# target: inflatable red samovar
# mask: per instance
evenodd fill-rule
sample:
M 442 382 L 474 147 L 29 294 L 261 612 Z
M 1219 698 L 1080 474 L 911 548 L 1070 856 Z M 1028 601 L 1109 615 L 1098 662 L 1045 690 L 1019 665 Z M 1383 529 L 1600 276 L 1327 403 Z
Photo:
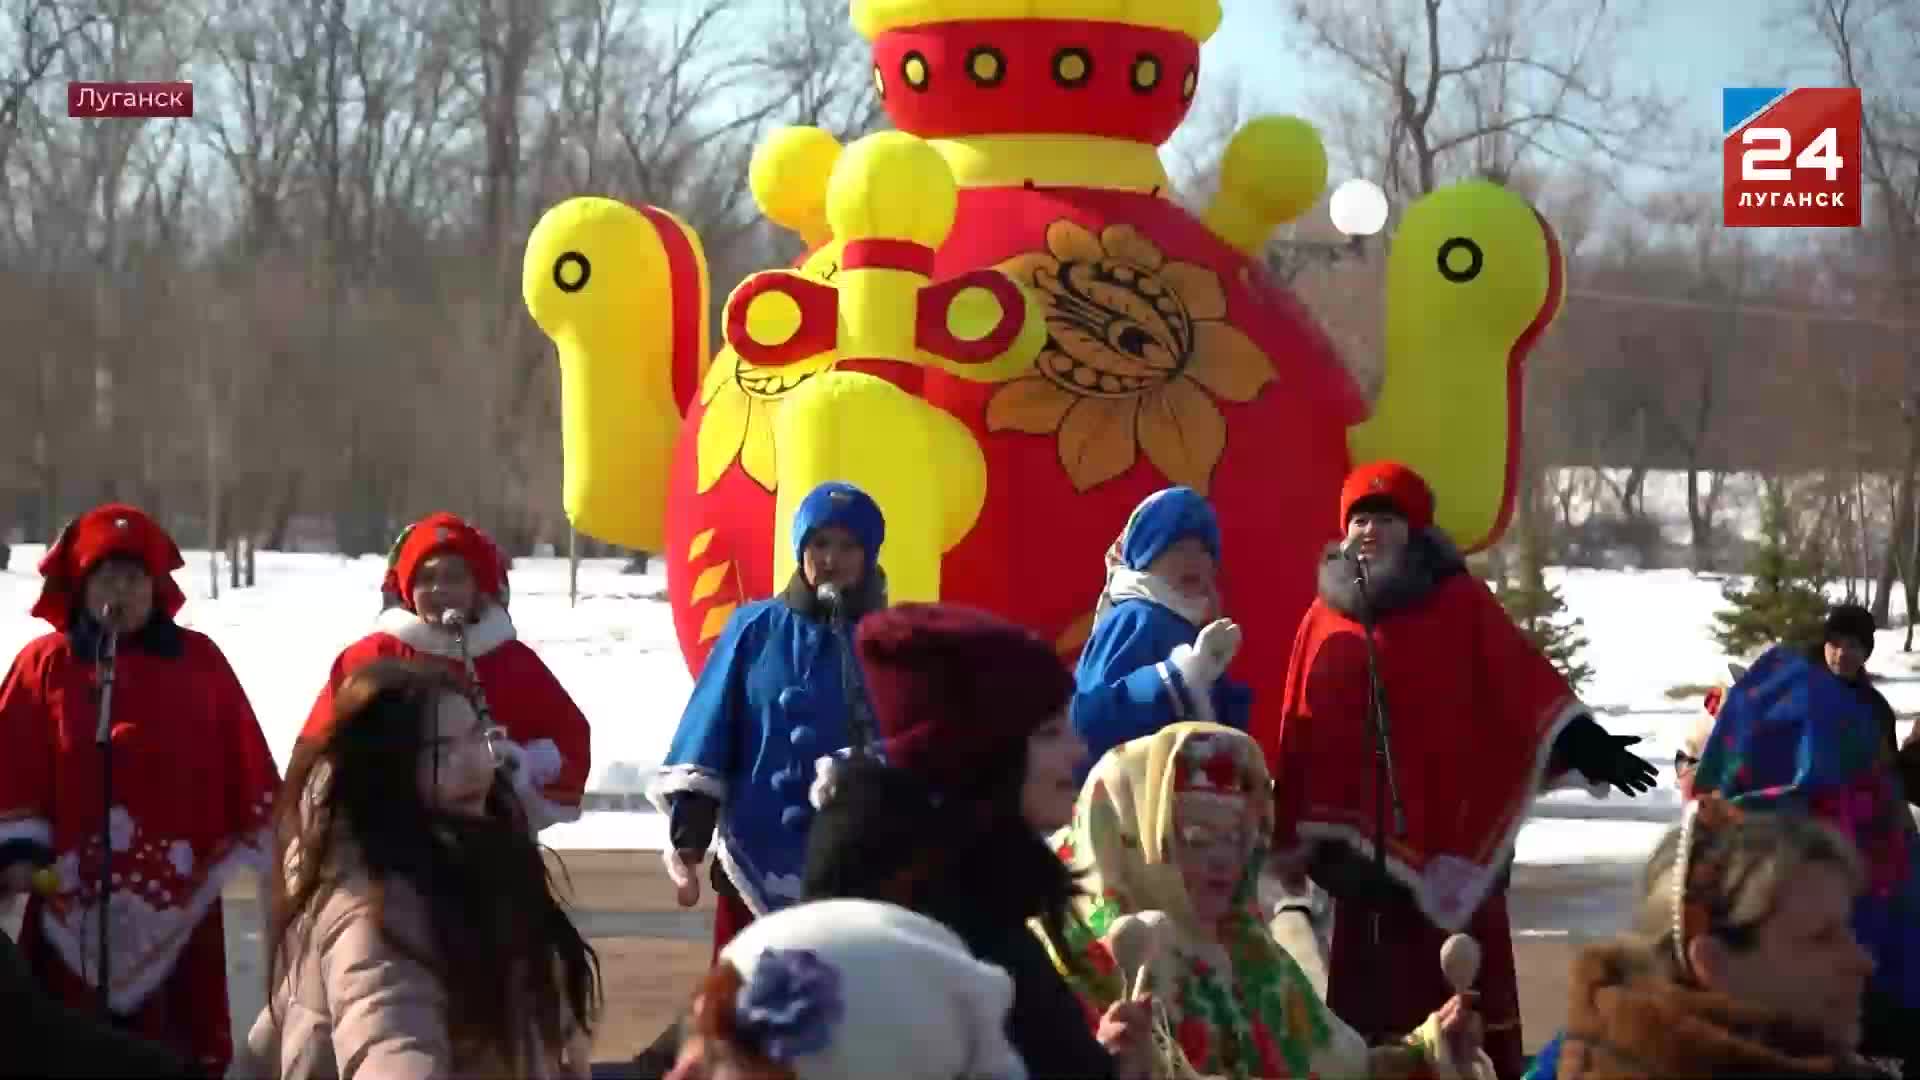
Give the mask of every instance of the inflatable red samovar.
M 1438 522 L 1466 549 L 1486 546 L 1503 532 L 1513 499 L 1524 356 L 1560 307 L 1561 262 L 1550 228 L 1517 196 L 1479 180 L 1440 189 L 1403 210 L 1389 251 L 1383 389 L 1370 405 L 1311 316 L 1257 261 L 1274 229 L 1312 207 L 1326 184 L 1327 157 L 1311 125 L 1285 116 L 1254 119 L 1233 138 L 1220 165 L 1220 193 L 1198 218 L 1171 201 L 1157 149 L 1186 115 L 1198 83 L 1199 49 L 1221 20 L 1217 0 L 854 0 L 853 23 L 874 45 L 874 76 L 894 123 L 926 143 L 890 136 L 843 151 L 816 128 L 778 130 L 754 157 L 751 184 L 763 213 L 808 241 L 803 268 L 750 277 L 727 304 L 728 344 L 707 360 L 706 270 L 697 237 L 664 211 L 583 197 L 549 210 L 528 243 L 524 279 L 529 310 L 560 349 L 566 410 L 566 509 L 582 532 L 663 553 L 682 648 L 694 669 L 737 603 L 769 595 L 793 565 L 785 517 L 814 483 L 845 479 L 873 491 L 890 521 L 883 559 L 897 600 L 939 599 L 983 606 L 1033 627 L 1072 660 L 1088 634 L 1107 549 L 1140 499 L 1169 484 L 1187 484 L 1211 497 L 1222 518 L 1227 609 L 1248 631 L 1235 674 L 1277 699 L 1296 622 L 1312 598 L 1316 555 L 1337 530 L 1337 490 L 1352 461 L 1396 458 L 1422 471 L 1436 489 Z M 1018 281 L 1047 331 L 1034 359 L 983 345 L 1015 321 L 1003 298 L 958 283 L 989 268 Z

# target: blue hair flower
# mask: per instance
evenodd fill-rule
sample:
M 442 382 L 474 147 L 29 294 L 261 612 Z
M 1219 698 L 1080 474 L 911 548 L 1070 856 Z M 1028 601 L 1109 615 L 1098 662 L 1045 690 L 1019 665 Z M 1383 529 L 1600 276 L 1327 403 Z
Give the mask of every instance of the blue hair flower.
M 809 949 L 788 950 L 769 948 L 760 955 L 751 977 L 739 992 L 735 1003 L 736 1028 L 770 1060 L 787 1065 L 801 1056 L 826 1050 L 845 1013 L 840 972 Z

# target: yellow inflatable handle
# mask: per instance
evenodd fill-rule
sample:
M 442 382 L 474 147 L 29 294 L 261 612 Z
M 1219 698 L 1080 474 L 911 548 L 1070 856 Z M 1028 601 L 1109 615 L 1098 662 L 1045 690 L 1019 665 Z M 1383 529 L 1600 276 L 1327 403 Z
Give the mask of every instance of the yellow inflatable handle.
M 30 882 L 32 891 L 40 896 L 50 896 L 60 892 L 61 882 L 59 874 L 52 867 L 42 867 L 34 872 L 31 876 Z

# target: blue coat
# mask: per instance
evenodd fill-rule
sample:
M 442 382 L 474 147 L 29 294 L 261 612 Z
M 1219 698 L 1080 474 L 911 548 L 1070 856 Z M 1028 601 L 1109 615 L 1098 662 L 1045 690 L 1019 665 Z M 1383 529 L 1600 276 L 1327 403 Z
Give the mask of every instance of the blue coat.
M 1078 661 L 1072 712 L 1073 725 L 1089 746 L 1089 756 L 1079 772 L 1082 782 L 1104 753 L 1126 742 L 1153 734 L 1169 724 L 1195 718 L 1188 686 L 1167 658 L 1178 644 L 1193 645 L 1199 629 L 1171 609 L 1143 598 L 1121 599 L 1096 625 Z M 1253 694 L 1247 686 L 1222 675 L 1208 695 L 1215 722 L 1246 731 Z
M 826 621 L 800 612 L 779 597 L 743 606 L 732 616 L 701 671 L 665 759 L 648 795 L 665 812 L 676 795 L 691 792 L 719 799 L 716 853 L 729 878 L 754 913 L 767 914 L 801 899 L 806 837 L 814 812 L 808 797 L 819 757 L 843 751 L 849 744 L 848 703 L 842 684 L 842 663 L 851 644 Z

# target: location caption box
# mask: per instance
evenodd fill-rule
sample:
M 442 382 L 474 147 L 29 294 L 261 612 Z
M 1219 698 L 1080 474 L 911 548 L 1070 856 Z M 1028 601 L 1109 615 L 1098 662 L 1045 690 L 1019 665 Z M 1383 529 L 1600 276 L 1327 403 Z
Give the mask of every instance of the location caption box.
M 194 116 L 194 96 L 192 82 L 69 82 L 67 94 L 68 118 L 128 118 L 143 119 L 188 118 Z

